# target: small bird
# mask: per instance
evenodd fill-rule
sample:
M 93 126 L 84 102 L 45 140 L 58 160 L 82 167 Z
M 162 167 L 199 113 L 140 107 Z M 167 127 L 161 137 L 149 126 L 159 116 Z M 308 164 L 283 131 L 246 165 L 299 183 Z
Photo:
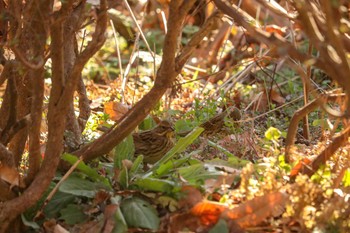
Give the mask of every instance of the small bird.
M 234 121 L 237 121 L 241 119 L 241 114 L 238 108 L 234 107 L 230 107 L 199 125 L 201 127 L 205 129 L 201 135 L 206 137 L 209 136 L 214 135 L 220 132 L 224 129 L 225 123 L 225 118 L 229 117 L 228 118 Z M 192 131 L 184 131 L 186 132 L 181 132 L 177 134 L 180 136 L 185 136 Z
M 174 144 L 173 139 L 174 133 L 175 131 L 172 125 L 169 121 L 163 120 L 154 128 L 150 130 L 144 131 L 139 133 L 135 133 L 132 135 L 133 137 L 135 148 L 135 155 L 140 155 L 141 153 L 144 157 L 144 162 L 146 163 L 153 164 L 159 160 L 172 148 Z
M 239 110 L 235 107 L 230 107 L 206 121 L 199 125 L 200 127 L 204 128 L 204 132 L 201 134 L 204 136 L 210 136 L 218 133 L 223 130 L 223 129 L 225 125 L 225 118 L 227 117 L 233 120 L 233 121 L 237 121 L 241 119 L 241 114 Z

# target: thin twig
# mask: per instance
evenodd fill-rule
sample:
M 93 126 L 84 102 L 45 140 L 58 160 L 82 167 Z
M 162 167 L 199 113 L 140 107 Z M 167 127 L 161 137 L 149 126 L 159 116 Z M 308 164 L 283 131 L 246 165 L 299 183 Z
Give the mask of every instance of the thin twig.
M 113 33 L 116 46 L 118 61 L 118 63 L 120 71 L 120 76 L 121 78 L 124 77 L 123 72 L 121 57 L 120 53 L 119 42 L 117 38 L 117 33 L 114 26 L 112 19 L 109 20 L 111 21 L 109 21 L 111 25 Z M 122 103 L 124 103 L 125 99 L 124 93 L 122 89 L 121 97 L 122 95 Z
M 81 155 L 79 158 L 71 167 L 59 181 L 46 198 L 43 204 L 37 213 L 34 219 L 38 218 L 41 214 L 42 214 L 43 210 L 52 198 L 56 193 L 63 182 L 68 178 L 83 159 Z
M 147 48 L 151 54 L 153 57 L 154 55 L 154 54 L 150 47 L 146 38 L 139 24 L 138 23 L 136 18 L 128 2 L 126 1 L 128 0 L 124 0 L 124 2 L 129 12 L 130 13 L 133 20 L 138 30 L 139 31 L 142 38 L 145 43 Z

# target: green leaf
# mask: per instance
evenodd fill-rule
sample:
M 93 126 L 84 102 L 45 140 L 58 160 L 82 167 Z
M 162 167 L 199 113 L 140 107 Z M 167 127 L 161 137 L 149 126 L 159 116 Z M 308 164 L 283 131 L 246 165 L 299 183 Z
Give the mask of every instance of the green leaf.
M 118 181 L 122 188 L 124 188 L 124 189 L 128 187 L 129 183 L 129 176 L 127 167 L 123 166 L 118 176 Z
M 45 207 L 44 210 L 45 216 L 48 218 L 55 218 L 60 211 L 60 210 L 64 208 L 70 203 L 72 203 L 75 198 L 75 196 L 71 194 L 65 193 L 58 191 L 48 203 Z
M 174 189 L 175 183 L 171 181 L 164 179 L 159 179 L 147 177 L 148 178 L 140 178 L 136 179 L 133 185 L 136 185 L 139 189 L 147 191 L 164 192 L 172 192 L 170 191 Z
M 266 139 L 270 140 L 271 142 L 272 140 L 276 141 L 281 137 L 281 133 L 277 128 L 271 127 L 265 132 L 265 135 Z
M 207 164 L 199 163 L 200 164 L 195 164 L 190 166 L 179 168 L 178 171 L 181 176 L 182 177 L 190 183 L 193 184 L 198 184 L 198 182 L 204 181 L 208 179 L 215 178 L 219 177 L 217 176 L 222 175 L 222 172 L 215 169 L 215 167 Z
M 129 172 L 131 178 L 137 171 L 138 171 L 142 164 L 143 160 L 143 155 L 139 155 L 134 161 L 132 166 Z
M 101 181 L 106 185 L 110 187 L 109 180 L 104 177 L 98 174 L 98 172 L 94 169 L 85 164 L 82 160 L 78 165 L 77 168 L 78 170 L 86 175 L 93 180 L 97 181 Z M 79 158 L 75 156 L 68 153 L 66 153 L 62 155 L 62 159 L 72 165 L 76 163 L 79 159 Z
M 21 214 L 21 218 L 24 225 L 32 228 L 39 231 L 40 227 L 37 223 L 33 221 L 29 221 L 25 216 L 24 214 Z
M 190 121 L 183 119 L 179 119 L 181 120 L 177 120 L 175 124 L 175 128 L 176 132 L 184 132 L 188 131 L 192 129 L 192 125 Z
M 81 223 L 87 220 L 88 216 L 83 213 L 83 210 L 81 206 L 73 204 L 69 204 L 65 209 L 62 209 L 60 219 L 64 220 L 67 224 L 72 225 L 76 224 Z
M 25 218 L 30 221 L 31 220 L 33 220 L 37 213 L 37 212 L 41 210 L 41 208 L 45 202 L 47 197 L 52 190 L 56 185 L 54 182 L 51 182 L 49 186 L 45 191 L 41 198 L 37 201 L 35 205 L 26 210 L 24 213 Z M 55 178 L 57 178 L 56 176 Z
M 210 230 L 209 229 L 209 233 L 229 233 L 229 231 L 226 221 L 223 219 L 219 219 L 219 220 L 214 227 Z
M 158 178 L 170 173 L 174 171 L 172 170 L 175 168 L 181 167 L 180 166 L 188 161 L 190 157 L 190 155 L 187 155 L 187 156 L 174 160 L 169 161 L 164 164 L 161 164 L 157 170 L 152 174 L 152 177 Z
M 113 233 L 123 233 L 127 232 L 128 228 L 126 221 L 122 212 L 120 208 L 117 208 L 117 209 L 114 216 L 115 221 L 115 225 L 113 229 Z
M 139 126 L 139 129 L 144 130 L 149 130 L 153 128 L 156 124 L 152 118 L 153 117 L 146 117 L 141 123 Z
M 282 155 L 278 156 L 278 158 L 279 166 L 287 172 L 289 173 L 291 170 L 291 165 L 285 162 L 285 156 L 283 155 Z
M 122 161 L 126 159 L 131 160 L 132 160 L 134 153 L 135 149 L 134 148 L 134 144 L 132 135 L 130 135 L 127 137 L 113 149 L 114 160 L 114 164 L 115 168 L 120 169 L 122 169 L 123 165 L 122 166 Z
M 90 198 L 94 197 L 97 191 L 101 189 L 107 190 L 110 189 L 101 183 L 93 182 L 92 182 L 77 176 L 71 175 L 68 179 L 63 182 L 59 188 L 59 191 L 70 194 L 78 196 L 82 196 Z
M 160 164 L 163 164 L 172 159 L 176 154 L 181 152 L 185 150 L 189 145 L 193 143 L 194 140 L 198 138 L 198 137 L 204 130 L 204 129 L 200 127 L 196 127 L 185 137 L 184 138 L 180 138 L 176 144 L 171 150 L 167 152 L 165 156 L 162 158 L 156 163 L 153 166 L 150 170 L 149 173 L 153 173 L 156 169 L 157 170 Z
M 133 198 L 128 198 L 124 200 L 121 204 L 121 210 L 127 223 L 129 227 L 141 228 L 145 228 L 155 230 L 157 230 L 159 227 L 160 220 L 157 214 L 157 211 L 147 202 L 141 199 L 136 197 L 131 197 Z
M 186 25 L 183 29 L 183 33 L 187 34 L 191 34 L 189 35 L 196 33 L 199 29 L 199 27 L 197 26 Z
M 252 163 L 250 161 L 242 159 L 240 159 L 236 157 L 229 157 L 227 161 L 222 159 L 216 158 L 210 160 L 206 160 L 205 163 L 205 164 L 209 164 L 220 167 L 220 166 L 224 166 L 233 168 L 237 169 L 238 168 L 242 168 L 248 164 L 248 163 Z

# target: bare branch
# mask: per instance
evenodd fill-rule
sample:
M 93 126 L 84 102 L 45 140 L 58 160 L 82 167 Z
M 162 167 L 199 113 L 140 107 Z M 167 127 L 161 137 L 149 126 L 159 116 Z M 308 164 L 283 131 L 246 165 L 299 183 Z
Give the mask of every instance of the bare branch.
M 145 118 L 165 92 L 169 86 L 171 86 L 174 80 L 180 71 L 175 69 L 175 60 L 177 49 L 177 43 L 182 27 L 183 22 L 186 15 L 182 12 L 188 12 L 196 0 L 191 0 L 183 1 L 175 0 L 170 2 L 170 10 L 168 24 L 168 32 L 165 37 L 162 62 L 156 76 L 156 80 L 154 86 L 132 109 L 128 111 L 123 119 L 114 129 L 103 135 L 92 143 L 78 150 L 74 154 L 81 156 L 82 155 L 85 160 L 90 160 L 108 152 L 119 143 L 134 130 L 137 125 Z
M 211 31 L 216 28 L 218 23 L 221 19 L 222 15 L 217 11 L 216 11 L 206 20 L 204 24 L 200 29 L 191 39 L 186 46 L 182 49 L 180 54 L 176 57 L 176 71 L 180 71 L 196 48 L 204 38 L 206 36 L 208 36 Z

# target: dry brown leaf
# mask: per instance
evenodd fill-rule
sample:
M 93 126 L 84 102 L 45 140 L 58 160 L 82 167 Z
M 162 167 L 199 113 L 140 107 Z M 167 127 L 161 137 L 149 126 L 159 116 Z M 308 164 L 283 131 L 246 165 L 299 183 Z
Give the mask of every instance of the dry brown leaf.
M 54 233 L 69 233 L 69 231 L 64 228 L 59 224 L 57 224 L 54 228 Z
M 7 166 L 7 165 L 0 164 L 0 179 L 1 179 L 6 182 L 10 184 L 12 186 L 10 187 L 16 186 L 20 186 L 20 175 L 18 171 L 15 168 Z
M 277 104 L 278 105 L 284 104 L 285 102 L 285 98 L 284 98 L 276 91 L 272 89 L 273 90 L 267 90 L 264 88 L 262 88 L 260 94 L 261 92 L 261 94 L 254 104 L 253 107 L 254 110 L 259 111 L 266 111 L 268 107 L 269 102 L 271 101 Z
M 280 208 L 285 206 L 288 200 L 288 196 L 281 192 L 277 192 L 258 197 L 244 203 L 233 209 L 224 211 L 222 216 L 229 219 L 234 220 L 243 228 L 255 226 L 264 221 L 267 217 L 272 216 L 276 208 Z
M 188 186 L 183 186 L 181 189 L 182 194 L 183 192 L 183 196 L 179 201 L 179 207 L 181 208 L 188 207 L 186 208 L 191 207 L 193 206 L 204 199 L 201 193 L 198 189 L 193 186 L 192 186 L 186 185 Z
M 99 190 L 96 194 L 94 199 L 93 201 L 93 205 L 95 206 L 107 201 L 110 197 L 110 194 L 107 192 L 103 190 Z
M 169 221 L 169 225 L 161 227 L 168 230 L 167 231 L 167 232 L 172 233 L 176 233 L 181 232 L 185 227 L 193 232 L 198 232 L 197 229 L 201 228 L 201 224 L 198 218 L 199 217 L 194 216 L 191 214 L 187 212 L 183 213 L 177 214 L 175 214 L 170 217 Z
M 111 205 L 107 205 L 104 212 L 104 222 L 103 233 L 108 233 L 113 232 L 113 228 L 115 227 L 115 219 L 114 217 L 115 213 L 119 207 L 118 205 L 114 204 L 109 204 Z
M 49 220 L 48 220 L 43 223 L 43 227 L 45 231 L 45 232 L 49 233 L 53 233 L 55 229 L 55 227 L 57 224 L 56 220 L 55 219 L 51 219 Z
M 271 100 L 278 104 L 279 105 L 284 104 L 285 102 L 285 98 L 280 95 L 277 91 L 273 90 L 270 91 L 270 96 Z

